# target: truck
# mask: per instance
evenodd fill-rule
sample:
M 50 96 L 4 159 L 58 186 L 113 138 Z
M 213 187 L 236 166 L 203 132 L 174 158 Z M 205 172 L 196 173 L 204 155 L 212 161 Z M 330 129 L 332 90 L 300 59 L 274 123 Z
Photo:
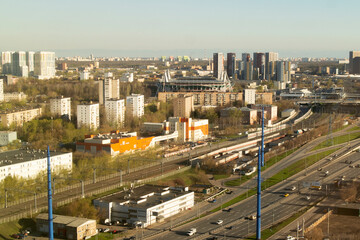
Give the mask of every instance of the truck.
M 191 228 L 186 234 L 189 236 L 191 236 L 195 234 L 197 230 L 195 229 L 197 228 Z

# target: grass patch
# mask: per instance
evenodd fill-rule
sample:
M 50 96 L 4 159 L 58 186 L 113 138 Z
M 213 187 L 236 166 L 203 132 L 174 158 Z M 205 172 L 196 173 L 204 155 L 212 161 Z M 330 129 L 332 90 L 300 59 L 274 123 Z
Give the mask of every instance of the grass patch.
M 355 139 L 360 138 L 360 132 L 356 132 L 356 133 L 345 134 L 337 137 L 334 137 L 333 140 L 329 139 L 322 142 L 312 149 L 312 151 L 320 149 L 331 146 L 344 143 L 350 141 L 354 140 Z M 335 144 L 332 144 L 333 143 Z
M 335 149 L 327 150 L 327 151 L 309 156 L 294 163 L 277 173 L 273 176 L 263 181 L 261 186 L 262 190 L 264 190 L 288 178 L 305 169 L 305 167 L 308 167 L 315 163 L 321 159 L 331 154 L 341 148 L 337 148 Z M 241 201 L 251 196 L 256 194 L 256 188 L 254 188 L 249 190 L 245 193 L 225 203 L 221 206 L 214 209 L 211 211 L 214 212 L 218 211 L 222 208 L 225 208 L 236 203 Z
M 355 131 L 360 130 L 360 127 L 358 126 L 354 126 L 356 127 L 353 127 L 347 130 L 347 132 Z
M 194 184 L 210 184 L 208 178 L 205 173 L 204 171 L 200 170 L 200 171 L 194 168 L 189 169 L 183 172 L 172 175 L 154 182 L 153 183 L 153 184 L 164 185 L 171 185 L 169 186 L 177 185 L 190 186 Z
M 262 167 L 262 172 L 276 163 L 294 152 L 298 150 L 298 148 L 296 148 L 291 150 L 290 150 L 283 153 L 279 155 L 275 156 L 271 158 L 267 161 L 266 160 L 265 165 L 266 166 Z M 253 173 L 252 175 L 246 176 L 241 176 L 241 178 L 232 180 L 225 182 L 225 186 L 239 186 L 252 178 L 258 173 Z
M 37 230 L 36 229 L 35 221 L 33 219 L 29 218 L 25 218 L 17 221 L 14 221 L 6 223 L 0 224 L 0 239 L 12 239 L 10 236 L 13 234 L 19 233 L 22 229 L 23 230 L 30 228 L 33 231 Z
M 230 174 L 215 174 L 217 175 L 213 175 L 214 180 L 218 180 L 223 179 L 230 177 Z

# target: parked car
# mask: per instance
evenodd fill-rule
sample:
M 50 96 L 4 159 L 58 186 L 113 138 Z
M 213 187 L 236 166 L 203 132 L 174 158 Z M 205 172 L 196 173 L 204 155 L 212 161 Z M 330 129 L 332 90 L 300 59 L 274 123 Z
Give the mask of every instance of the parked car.
M 282 196 L 287 197 L 289 196 L 289 193 L 286 193 Z
M 109 232 L 111 230 L 108 228 L 104 229 L 103 228 L 103 232 Z
M 221 225 L 223 222 L 224 221 L 219 219 L 216 223 L 217 225 Z
M 257 216 L 253 214 L 254 215 L 251 215 L 247 218 L 250 220 L 254 220 L 258 217 Z

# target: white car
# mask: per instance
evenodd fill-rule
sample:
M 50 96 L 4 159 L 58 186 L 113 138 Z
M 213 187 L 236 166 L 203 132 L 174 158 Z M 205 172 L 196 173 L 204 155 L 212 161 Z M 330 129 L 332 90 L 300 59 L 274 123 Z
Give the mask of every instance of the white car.
M 223 222 L 223 220 L 218 220 L 216 223 L 216 224 L 221 225 Z
M 111 229 L 107 228 L 102 231 L 104 232 L 109 232 L 110 230 Z
M 295 237 L 288 235 L 286 239 L 287 240 L 295 240 Z
M 191 228 L 186 234 L 189 236 L 191 236 L 195 234 L 197 230 L 195 229 L 197 228 Z

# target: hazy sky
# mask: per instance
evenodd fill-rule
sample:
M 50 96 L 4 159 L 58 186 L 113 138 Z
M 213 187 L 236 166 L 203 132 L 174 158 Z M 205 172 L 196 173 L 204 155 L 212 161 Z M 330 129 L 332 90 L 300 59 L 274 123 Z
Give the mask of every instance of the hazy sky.
M 11 50 L 54 50 L 58 56 L 88 55 L 92 53 L 96 56 L 149 56 L 172 55 L 211 56 L 214 51 L 233 51 L 237 53 L 259 51 L 278 51 L 281 57 L 301 56 L 316 57 L 322 56 L 333 57 L 348 57 L 348 50 L 360 50 L 360 0 L 354 0 L 222 0 L 60 0 L 0 0 L 1 17 L 0 26 L 0 51 Z

